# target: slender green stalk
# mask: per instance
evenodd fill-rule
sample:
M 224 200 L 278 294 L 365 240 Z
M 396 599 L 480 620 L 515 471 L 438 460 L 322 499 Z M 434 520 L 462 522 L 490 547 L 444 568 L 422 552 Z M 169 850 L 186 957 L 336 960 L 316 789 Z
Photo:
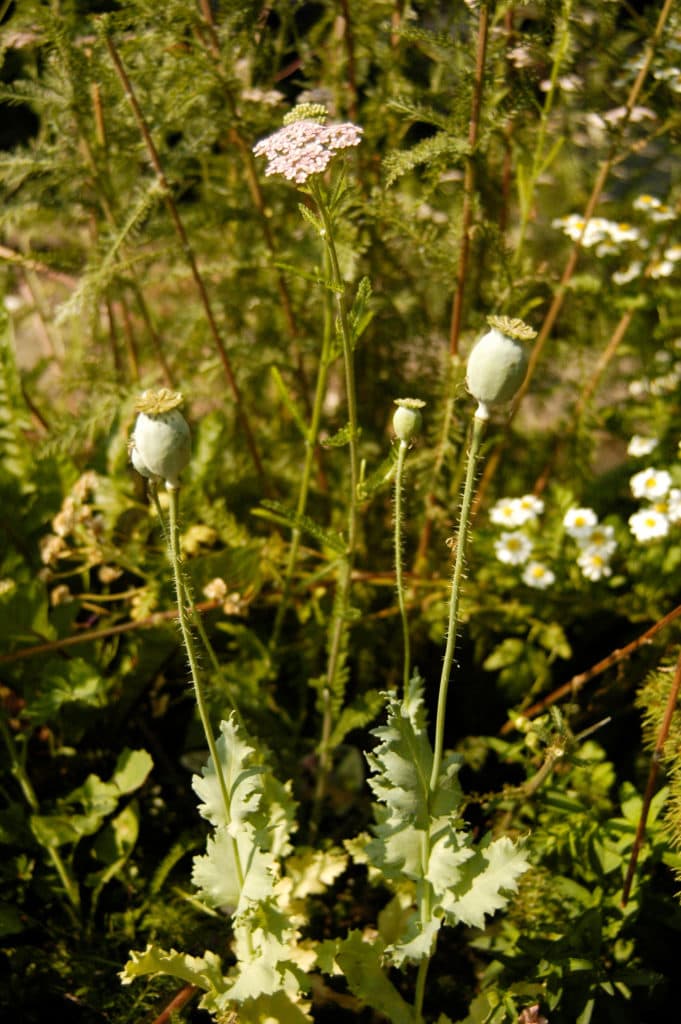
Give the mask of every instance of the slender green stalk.
M 394 546 L 396 587 L 402 625 L 403 639 L 403 699 L 407 701 L 409 681 L 411 674 L 410 639 L 404 589 L 402 559 L 402 491 L 404 466 L 408 445 L 403 439 L 399 444 L 395 478 Z
M 193 637 L 190 626 L 185 599 L 185 586 L 181 568 L 178 518 L 179 492 L 177 488 L 168 488 L 169 498 L 169 535 L 168 550 L 174 576 L 179 620 L 183 641 L 189 664 L 198 710 L 223 800 L 227 822 L 230 820 L 230 797 L 211 725 Z M 233 851 L 239 887 L 243 889 L 244 875 L 236 842 L 233 838 Z
M 471 508 L 476 467 L 486 421 L 476 415 L 473 420 L 472 438 L 468 454 L 468 462 L 460 515 L 454 572 L 451 586 L 447 640 L 439 688 L 435 733 L 434 754 L 430 786 L 431 794 L 437 787 L 442 759 L 445 721 L 448 688 L 455 650 L 458 613 L 469 518 Z
M 213 646 L 206 632 L 201 615 L 197 607 L 191 587 L 185 575 L 181 573 L 181 580 L 183 589 L 184 599 L 191 613 L 192 621 L 210 661 L 212 669 L 216 676 L 222 679 L 222 670 Z M 155 483 L 150 481 L 149 490 L 161 527 L 162 532 L 168 549 L 171 543 L 171 535 L 166 526 L 165 519 Z M 245 723 L 238 707 L 230 693 L 229 699 L 233 710 L 240 726 L 245 729 Z M 180 559 L 179 543 L 176 537 L 175 544 L 175 554 Z
M 22 791 L 24 798 L 32 813 L 36 815 L 40 813 L 40 804 L 21 757 L 5 720 L 4 714 L 0 713 L 0 733 L 3 738 L 9 755 L 12 773 L 16 779 Z M 57 847 L 49 846 L 45 849 L 56 871 L 69 902 L 69 909 L 75 924 L 80 925 L 80 915 L 81 909 L 80 892 L 77 884 L 71 876 L 65 863 Z

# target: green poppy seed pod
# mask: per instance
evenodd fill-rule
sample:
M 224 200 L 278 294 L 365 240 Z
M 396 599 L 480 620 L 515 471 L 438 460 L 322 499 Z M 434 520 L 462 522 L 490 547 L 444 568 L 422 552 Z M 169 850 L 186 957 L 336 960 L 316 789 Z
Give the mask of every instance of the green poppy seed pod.
M 190 431 L 187 423 L 178 407 L 182 401 L 182 395 L 165 389 L 157 391 L 144 391 L 137 404 L 138 414 L 131 441 L 131 460 L 136 470 L 146 477 L 158 477 L 164 480 L 168 488 L 179 487 L 179 476 L 188 464 L 191 453 Z
M 522 385 L 527 372 L 528 358 L 524 341 L 535 336 L 535 332 L 521 321 L 502 317 L 489 317 L 490 331 L 483 335 L 474 346 L 468 358 L 466 382 L 468 390 L 478 402 L 476 416 L 480 419 L 489 419 L 490 407 L 504 404 L 512 400 Z
M 420 411 L 426 403 L 418 399 L 395 399 L 395 403 L 398 407 L 394 414 L 392 423 L 396 436 L 402 443 L 409 444 L 417 436 L 421 429 L 422 423 L 422 415 Z

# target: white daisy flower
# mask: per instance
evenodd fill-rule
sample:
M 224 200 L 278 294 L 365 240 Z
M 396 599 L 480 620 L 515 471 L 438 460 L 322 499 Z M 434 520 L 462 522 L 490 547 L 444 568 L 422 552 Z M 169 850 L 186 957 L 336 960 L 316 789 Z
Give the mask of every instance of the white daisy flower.
M 597 524 L 589 533 L 577 538 L 578 544 L 583 551 L 588 551 L 595 552 L 607 559 L 611 557 L 617 547 L 617 543 L 614 537 L 614 529 L 611 525 L 603 524 Z
M 515 499 L 517 516 L 521 518 L 521 525 L 526 522 L 533 520 L 543 513 L 544 509 L 544 501 L 532 494 L 526 494 L 519 498 Z
M 648 211 L 657 209 L 662 205 L 660 199 L 650 194 L 642 194 L 635 199 L 633 203 L 633 208 L 637 210 Z
M 677 262 L 677 261 L 681 260 L 681 244 L 674 244 L 666 249 L 664 253 L 664 259 L 667 261 Z
M 494 546 L 496 555 L 499 560 L 505 564 L 514 565 L 520 565 L 525 563 L 530 556 L 532 549 L 532 544 L 530 540 L 526 535 L 519 531 L 505 532 L 501 534 L 501 538 L 495 542 Z
M 571 508 L 566 513 L 563 520 L 563 525 L 567 533 L 572 537 L 577 539 L 589 536 L 591 532 L 598 522 L 598 518 L 595 512 L 589 508 Z
M 654 279 L 659 279 L 664 277 L 668 277 L 675 271 L 674 262 L 668 259 L 664 259 L 660 260 L 653 260 L 650 265 L 648 272 L 649 276 Z
M 637 498 L 655 499 L 664 497 L 671 485 L 671 475 L 665 470 L 659 470 L 649 467 L 635 474 L 630 480 L 630 486 L 633 496 Z
M 661 204 L 651 211 L 651 219 L 653 222 L 660 223 L 676 219 L 675 218 L 675 213 L 667 204 Z
M 627 449 L 627 453 L 633 457 L 641 457 L 650 454 L 658 444 L 658 440 L 654 438 L 648 438 L 641 435 L 633 435 L 630 440 Z
M 630 263 L 628 267 L 619 271 L 615 271 L 612 275 L 613 282 L 618 285 L 623 285 L 635 279 L 641 275 L 643 268 L 642 261 L 636 260 Z
M 629 526 L 632 533 L 640 543 L 666 536 L 669 531 L 669 521 L 667 517 L 653 508 L 641 510 L 628 518 Z
M 555 581 L 555 575 L 551 570 L 541 563 L 532 560 L 526 567 L 522 576 L 523 582 L 528 586 L 538 589 L 544 590 L 551 586 Z
M 641 398 L 648 394 L 650 390 L 650 383 L 648 379 L 643 378 L 630 381 L 628 387 L 629 394 L 634 398 Z
M 677 488 L 671 488 L 666 497 L 666 515 L 670 522 L 677 525 L 681 520 L 681 489 Z
M 608 227 L 608 232 L 612 241 L 616 242 L 634 241 L 638 240 L 640 232 L 636 227 L 626 222 L 615 223 L 609 222 Z
M 525 520 L 523 517 L 522 511 L 519 507 L 517 498 L 512 498 L 504 497 L 497 501 L 490 511 L 490 518 L 492 522 L 498 525 L 503 525 L 513 527 L 522 525 Z
M 577 560 L 577 563 L 584 577 L 594 582 L 606 577 L 611 576 L 612 572 L 607 557 L 601 552 L 595 549 L 588 547 L 582 551 Z

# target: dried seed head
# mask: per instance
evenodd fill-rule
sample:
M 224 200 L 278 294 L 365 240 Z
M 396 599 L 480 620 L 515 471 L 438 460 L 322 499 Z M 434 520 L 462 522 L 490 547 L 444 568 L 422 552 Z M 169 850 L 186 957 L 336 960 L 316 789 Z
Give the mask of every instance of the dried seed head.
M 167 389 L 156 391 L 144 391 L 137 403 L 138 415 L 130 444 L 130 455 L 133 466 L 145 478 L 159 478 L 165 481 L 167 487 L 172 488 L 179 486 L 179 476 L 188 464 L 191 452 L 190 430 L 187 423 L 178 407 L 182 401 L 182 395 Z
M 179 407 L 183 402 L 183 397 L 181 393 L 162 388 L 158 390 L 147 389 L 139 397 L 135 405 L 135 411 L 151 416 L 158 415 Z
M 469 391 L 478 402 L 477 419 L 489 419 L 490 408 L 511 401 L 520 388 L 525 378 L 528 360 L 526 350 L 522 342 L 535 336 L 535 332 L 521 321 L 502 317 L 489 317 L 491 330 L 482 336 L 474 346 L 468 358 L 466 383 Z
M 393 428 L 398 439 L 408 445 L 420 431 L 422 424 L 422 416 L 420 410 L 426 405 L 421 399 L 407 398 L 394 400 L 398 407 L 393 417 Z

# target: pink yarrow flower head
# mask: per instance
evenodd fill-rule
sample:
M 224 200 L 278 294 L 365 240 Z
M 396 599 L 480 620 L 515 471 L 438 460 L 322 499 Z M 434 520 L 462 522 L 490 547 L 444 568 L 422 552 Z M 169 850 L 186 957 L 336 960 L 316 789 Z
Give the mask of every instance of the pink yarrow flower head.
M 327 114 L 325 108 L 318 104 L 300 104 L 284 118 L 284 126 L 273 134 L 257 143 L 253 148 L 254 155 L 266 157 L 268 161 L 265 171 L 266 175 L 280 174 L 290 181 L 303 185 L 310 176 L 324 172 L 335 155 L 342 150 L 356 146 L 360 143 L 364 129 L 350 122 L 329 125 L 325 123 Z

